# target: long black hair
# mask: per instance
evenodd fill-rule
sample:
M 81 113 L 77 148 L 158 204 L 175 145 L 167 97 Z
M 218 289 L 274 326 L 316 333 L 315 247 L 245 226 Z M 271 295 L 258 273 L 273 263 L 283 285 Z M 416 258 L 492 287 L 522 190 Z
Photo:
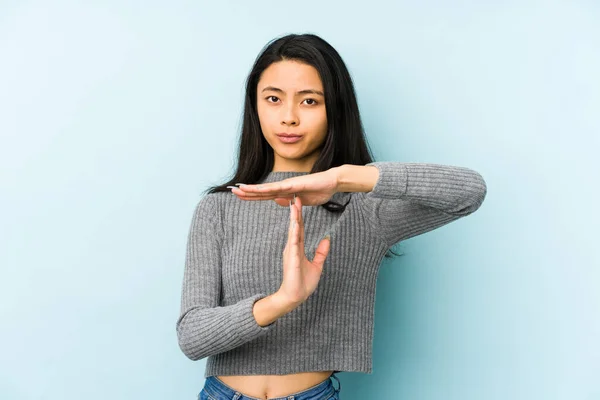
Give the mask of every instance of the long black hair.
M 323 85 L 328 126 L 326 137 L 319 156 L 309 173 L 315 173 L 346 164 L 365 165 L 373 161 L 372 153 L 366 140 L 351 76 L 339 53 L 326 41 L 314 34 L 289 34 L 272 40 L 265 45 L 257 57 L 246 81 L 246 86 L 241 134 L 239 141 L 239 151 L 236 171 L 232 179 L 225 183 L 207 188 L 207 193 L 230 191 L 227 187 L 239 182 L 254 184 L 262 181 L 272 171 L 274 164 L 273 150 L 262 134 L 257 109 L 257 86 L 262 74 L 271 64 L 285 60 L 301 62 L 312 66 L 317 70 Z M 343 212 L 347 204 L 330 201 L 320 206 L 331 212 Z

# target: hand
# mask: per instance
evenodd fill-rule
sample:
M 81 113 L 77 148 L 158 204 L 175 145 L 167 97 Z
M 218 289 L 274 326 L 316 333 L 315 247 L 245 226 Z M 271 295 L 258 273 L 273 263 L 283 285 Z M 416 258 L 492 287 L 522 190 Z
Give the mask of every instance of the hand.
M 312 262 L 306 258 L 304 246 L 304 227 L 302 217 L 302 200 L 296 196 L 295 204 L 290 205 L 290 225 L 288 231 L 288 240 L 283 253 L 283 281 L 278 293 L 291 304 L 298 305 L 305 301 L 316 289 L 321 276 L 324 263 L 330 248 L 330 241 L 328 236 L 321 240 L 317 248 Z
M 334 167 L 326 171 L 294 177 L 280 181 L 260 184 L 256 185 L 250 185 L 242 184 L 239 188 L 231 187 L 233 193 L 243 200 L 274 200 L 278 205 L 285 206 L 289 206 L 289 202 L 296 194 L 296 199 L 300 198 L 303 205 L 316 206 L 321 205 L 329 201 L 334 194 L 338 191 L 338 168 Z

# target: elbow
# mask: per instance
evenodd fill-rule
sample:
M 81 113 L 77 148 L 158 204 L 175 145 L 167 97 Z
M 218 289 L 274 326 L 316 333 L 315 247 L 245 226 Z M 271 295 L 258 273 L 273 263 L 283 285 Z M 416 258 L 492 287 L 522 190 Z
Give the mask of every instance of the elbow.
M 459 216 L 466 216 L 473 213 L 479 209 L 485 200 L 487 193 L 487 185 L 482 175 L 475 171 L 472 171 L 472 177 L 469 181 L 469 183 L 464 189 L 465 196 L 461 197 L 461 200 L 453 210 L 448 213 Z
M 181 350 L 185 355 L 188 358 L 193 361 L 197 361 L 200 360 L 205 357 L 201 353 L 197 352 L 195 348 L 188 343 L 190 342 L 179 340 L 179 346 Z
M 473 171 L 474 175 L 472 183 L 469 189 L 470 196 L 469 197 L 468 206 L 466 209 L 466 213 L 467 215 L 472 213 L 479 209 L 483 203 L 486 197 L 487 193 L 487 185 L 482 175 L 475 171 Z
M 178 343 L 179 347 L 186 357 L 193 361 L 197 361 L 202 359 L 208 356 L 210 354 L 206 354 L 206 349 L 203 349 L 201 345 L 201 341 L 193 338 L 186 329 L 184 325 L 177 325 L 177 331 Z
M 487 194 L 487 185 L 482 175 L 476 172 L 475 173 L 476 178 L 474 186 L 475 190 L 474 201 L 474 207 L 475 207 L 473 211 L 477 210 L 483 202 Z

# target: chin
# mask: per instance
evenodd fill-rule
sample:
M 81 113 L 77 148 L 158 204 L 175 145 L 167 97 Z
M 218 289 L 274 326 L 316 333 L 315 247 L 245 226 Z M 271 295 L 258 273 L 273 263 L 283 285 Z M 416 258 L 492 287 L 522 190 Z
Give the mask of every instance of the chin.
M 290 152 L 280 151 L 276 151 L 277 155 L 278 155 L 283 158 L 291 160 L 298 160 L 303 158 L 307 155 L 301 152 Z

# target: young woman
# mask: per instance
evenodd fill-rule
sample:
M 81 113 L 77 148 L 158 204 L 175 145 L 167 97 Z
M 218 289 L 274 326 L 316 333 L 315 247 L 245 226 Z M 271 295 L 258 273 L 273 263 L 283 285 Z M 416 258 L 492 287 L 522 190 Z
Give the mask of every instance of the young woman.
M 375 288 L 380 262 L 394 244 L 437 228 L 475 212 L 480 207 L 488 190 L 480 173 L 464 167 L 425 163 L 386 161 L 373 162 L 365 137 L 351 78 L 338 52 L 324 40 L 313 34 L 289 35 L 272 40 L 259 54 L 248 77 L 237 169 L 231 181 L 211 188 L 198 202 L 189 231 L 180 316 L 177 322 L 178 345 L 192 361 L 207 358 L 204 387 L 199 394 L 199 399 L 293 399 L 298 400 L 339 399 L 340 385 L 335 386 L 330 378 L 340 371 L 372 373 L 372 346 Z

